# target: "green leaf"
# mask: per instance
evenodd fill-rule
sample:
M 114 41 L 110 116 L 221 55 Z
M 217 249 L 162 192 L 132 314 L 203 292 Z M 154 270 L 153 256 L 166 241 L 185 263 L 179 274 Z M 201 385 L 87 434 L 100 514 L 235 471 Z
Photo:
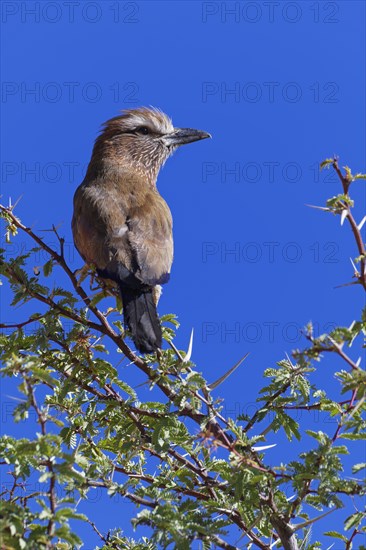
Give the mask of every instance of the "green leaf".
M 357 463 L 359 464 L 355 464 L 352 468 L 352 473 L 354 473 L 354 474 L 360 471 L 361 470 L 366 468 L 366 463 Z
M 338 437 L 349 440 L 365 440 L 366 438 L 366 433 L 340 433 Z
M 134 389 L 125 382 L 118 379 L 116 381 L 115 379 L 115 384 L 121 389 L 128 395 L 134 399 L 137 399 L 137 395 Z
M 352 181 L 353 178 L 351 170 L 348 166 L 345 166 L 343 167 L 346 173 L 346 178 L 350 181 Z
M 324 533 L 324 535 L 329 536 L 335 538 L 337 538 L 347 543 L 348 541 L 347 537 L 336 531 L 328 531 Z
M 328 168 L 333 164 L 334 160 L 334 158 L 330 158 L 326 159 L 320 163 L 320 170 L 323 170 L 324 168 Z
M 53 259 L 48 260 L 43 266 L 43 272 L 45 277 L 47 277 L 52 273 L 53 267 L 53 263 L 54 265 Z
M 55 519 L 61 523 L 66 519 L 77 519 L 85 521 L 88 519 L 86 515 L 80 513 L 76 513 L 73 509 L 69 508 L 60 508 L 55 514 Z
M 344 529 L 348 530 L 352 528 L 358 527 L 361 522 L 366 516 L 366 514 L 362 512 L 356 512 L 350 516 L 346 519 Z
M 366 174 L 361 173 L 357 173 L 357 174 L 353 176 L 353 180 L 364 179 L 366 180 Z

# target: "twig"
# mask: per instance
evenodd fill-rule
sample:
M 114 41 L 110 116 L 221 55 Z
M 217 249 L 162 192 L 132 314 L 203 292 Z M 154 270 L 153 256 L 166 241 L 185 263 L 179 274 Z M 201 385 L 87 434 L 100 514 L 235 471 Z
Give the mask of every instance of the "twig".
M 345 549 L 346 550 L 351 550 L 352 546 L 352 542 L 355 537 L 359 532 L 356 528 L 355 528 L 346 544 Z
M 362 236 L 359 228 L 353 216 L 349 206 L 345 204 L 345 208 L 347 211 L 347 218 L 348 220 L 355 238 L 359 254 L 361 257 L 361 263 L 360 261 L 361 268 L 361 272 L 358 279 L 366 291 L 366 251 Z M 343 175 L 339 167 L 337 158 L 334 158 L 332 165 L 338 176 L 342 184 L 343 190 L 345 195 L 348 196 L 349 189 L 351 182 L 347 177 Z

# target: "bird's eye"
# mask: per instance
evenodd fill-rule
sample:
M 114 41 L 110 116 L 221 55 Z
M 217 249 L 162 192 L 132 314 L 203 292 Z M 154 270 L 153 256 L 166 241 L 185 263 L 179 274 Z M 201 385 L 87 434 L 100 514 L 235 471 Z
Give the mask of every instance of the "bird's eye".
M 136 129 L 136 131 L 140 134 L 145 135 L 149 134 L 149 129 L 145 126 L 141 126 Z

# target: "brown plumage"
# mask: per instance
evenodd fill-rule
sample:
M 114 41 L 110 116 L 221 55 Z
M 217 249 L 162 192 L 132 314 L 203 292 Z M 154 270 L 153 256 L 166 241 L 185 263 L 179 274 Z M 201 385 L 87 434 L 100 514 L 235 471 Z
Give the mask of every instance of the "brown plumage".
M 151 108 L 141 108 L 127 111 L 105 123 L 101 135 L 97 138 L 85 178 L 75 193 L 72 226 L 75 245 L 85 261 L 95 266 L 100 276 L 113 280 L 119 285 L 123 304 L 125 324 L 131 332 L 133 340 L 138 350 L 144 353 L 155 351 L 162 346 L 162 333 L 154 299 L 157 286 L 168 281 L 173 257 L 172 220 L 169 208 L 156 189 L 156 180 L 161 167 L 178 146 L 211 136 L 198 130 L 174 128 L 170 119 L 159 110 Z

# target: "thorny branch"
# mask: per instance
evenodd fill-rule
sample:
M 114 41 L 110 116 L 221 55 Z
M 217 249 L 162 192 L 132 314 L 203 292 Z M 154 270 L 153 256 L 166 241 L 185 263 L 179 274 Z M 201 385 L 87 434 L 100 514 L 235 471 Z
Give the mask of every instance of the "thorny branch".
M 56 492 L 56 476 L 53 467 L 52 459 L 48 458 L 46 461 L 47 468 L 50 473 L 50 481 L 48 493 L 51 515 L 47 527 L 47 532 L 49 537 L 49 541 L 47 544 L 47 548 L 53 548 L 52 540 L 54 533 L 55 525 L 55 521 L 54 519 L 57 505 Z M 47 417 L 40 409 L 36 400 L 33 386 L 27 378 L 25 378 L 27 389 L 31 404 L 35 411 L 41 428 L 41 432 L 44 437 L 46 434 L 46 429 Z
M 125 355 L 128 359 L 147 375 L 149 379 L 157 385 L 170 401 L 174 402 L 178 396 L 169 386 L 157 380 L 155 371 L 141 358 L 135 355 L 123 340 L 122 336 L 116 333 L 109 323 L 106 317 L 92 302 L 67 264 L 63 252 L 63 241 L 55 231 L 57 237 L 60 243 L 60 253 L 56 252 L 49 246 L 29 228 L 22 224 L 14 214 L 13 209 L 0 205 L 0 208 L 13 226 L 24 232 L 49 254 L 54 261 L 61 267 L 68 276 L 74 289 L 97 319 L 99 323 L 83 319 L 74 311 L 59 304 L 50 296 L 45 296 L 30 288 L 26 288 L 30 296 L 45 304 L 51 309 L 57 311 L 63 316 L 109 337 Z M 204 473 L 204 469 L 198 469 L 175 449 L 171 449 L 167 452 L 203 479 L 203 485 L 208 491 L 211 497 L 215 499 L 214 487 L 217 483 Z M 217 422 L 211 418 L 207 424 L 208 429 L 222 446 L 238 454 L 228 436 Z M 238 512 L 221 511 L 233 520 L 249 537 L 258 547 L 264 550 L 269 548 L 245 525 Z M 75 382 L 98 398 L 106 399 L 111 398 L 123 403 L 125 402 L 112 387 L 104 385 L 105 395 L 79 380 Z M 189 404 L 185 404 L 183 408 L 176 413 L 180 416 L 187 416 L 200 425 L 204 423 L 206 415 L 193 410 Z M 147 411 L 132 410 L 132 406 L 126 412 L 144 436 L 144 428 L 138 419 L 139 415 L 149 415 Z M 53 474 L 50 479 L 50 508 L 53 515 L 55 510 L 55 478 Z M 150 507 L 156 504 L 130 493 L 125 493 L 124 496 L 137 503 Z M 194 395 L 207 405 L 212 415 L 214 411 L 212 405 L 202 396 L 197 391 Z M 40 410 L 36 409 L 42 431 L 45 431 L 45 419 Z M 14 328 L 21 328 L 29 323 L 41 319 L 43 315 L 18 324 Z M 70 349 L 66 349 L 63 343 L 53 338 L 74 361 L 76 360 Z M 14 270 L 9 275 L 20 284 L 26 284 Z M 206 500 L 204 493 L 191 491 L 191 495 Z M 54 530 L 54 523 L 51 519 L 48 526 L 48 532 L 51 537 Z M 222 540 L 217 539 L 217 544 L 224 548 L 233 548 Z M 259 458 L 255 457 L 258 467 L 252 461 L 252 466 L 265 472 L 267 470 L 259 465 Z M 62 375 L 72 378 L 72 374 L 62 371 Z M 0 328 L 11 328 L 10 325 L 0 324 Z M 52 472 L 52 465 L 49 461 L 46 466 Z M 189 491 L 182 490 L 183 494 L 189 495 Z M 34 408 L 38 407 L 34 399 Z M 221 417 L 219 413 L 215 416 Z
M 356 222 L 354 218 L 349 205 L 348 204 L 343 206 L 347 213 L 347 218 L 352 230 L 357 246 L 360 258 L 360 273 L 355 274 L 359 282 L 363 287 L 366 291 L 366 251 L 365 244 L 362 237 L 361 231 Z M 340 169 L 337 158 L 334 158 L 332 165 L 338 176 L 341 182 L 343 189 L 344 195 L 349 196 L 349 188 L 352 181 L 353 180 L 349 178 L 348 174 L 344 175 Z
M 61 306 L 50 297 L 46 297 L 36 292 L 29 289 L 29 294 L 33 297 L 59 312 L 65 317 L 99 332 L 109 337 L 132 363 L 136 365 L 139 369 L 147 375 L 150 380 L 154 382 L 171 402 L 175 402 L 178 396 L 170 387 L 156 379 L 156 374 L 152 368 L 140 357 L 135 354 L 127 345 L 124 341 L 122 336 L 117 334 L 115 330 L 110 325 L 105 315 L 97 308 L 79 283 L 75 275 L 69 267 L 63 255 L 58 253 L 52 249 L 39 237 L 29 228 L 22 224 L 14 214 L 11 208 L 0 205 L 0 209 L 10 220 L 13 225 L 24 232 L 52 257 L 55 261 L 65 272 L 68 276 L 76 292 L 82 299 L 89 309 L 101 323 L 99 324 L 92 321 L 83 319 L 73 311 L 65 308 Z M 189 417 L 201 426 L 207 416 L 194 410 L 188 403 L 180 411 L 180 415 Z M 211 421 L 210 428 L 218 439 L 222 439 L 226 446 L 227 438 L 223 430 L 217 422 L 213 423 Z M 17 279 L 20 284 L 25 283 L 16 274 L 12 273 L 12 276 Z M 7 326 L 0 324 L 0 328 L 7 328 Z
M 59 253 L 50 247 L 29 228 L 23 225 L 13 213 L 13 208 L 0 205 L 0 209 L 5 215 L 11 226 L 24 232 L 45 251 L 51 256 L 52 260 L 60 266 L 68 276 L 75 291 L 95 317 L 97 322 L 82 318 L 76 312 L 57 303 L 52 296 L 45 296 L 31 288 L 27 288 L 29 295 L 48 306 L 52 310 L 111 339 L 129 360 L 155 384 L 172 403 L 177 402 L 178 394 L 167 384 L 161 381 L 152 367 L 128 347 L 122 336 L 114 330 L 103 313 L 93 303 L 68 265 L 64 256 L 64 240 L 53 227 L 61 248 Z M 208 411 L 206 415 L 195 410 L 189 404 L 185 404 L 181 409 L 168 414 L 188 417 L 200 425 L 206 424 L 206 428 L 214 437 L 217 443 L 255 469 L 267 473 L 274 478 L 280 477 L 289 478 L 286 474 L 279 474 L 263 466 L 258 454 L 248 452 L 249 459 L 236 450 L 233 438 L 228 436 L 216 418 L 228 428 L 228 422 L 213 406 L 208 394 L 209 388 L 205 387 L 203 397 L 196 389 L 192 394 L 207 406 Z M 175 448 L 170 448 L 167 453 L 171 458 L 170 466 L 178 472 L 180 463 L 189 469 L 201 482 L 195 481 L 194 488 L 175 486 L 174 491 L 204 501 L 208 499 L 217 500 L 215 490 L 222 488 L 222 482 L 209 476 L 194 454 L 189 452 L 184 456 Z M 126 413 L 141 434 L 145 443 L 141 449 L 157 457 L 163 464 L 167 458 L 162 456 L 149 445 L 149 437 L 141 420 L 144 416 L 156 418 L 164 417 L 164 413 L 143 410 L 139 407 L 128 404 L 111 385 L 101 383 L 97 373 L 93 373 L 93 379 L 105 393 L 79 379 L 75 380 L 77 384 L 100 400 L 113 400 L 123 406 Z M 296 499 L 290 505 L 286 517 L 278 513 L 271 487 L 267 499 L 261 498 L 262 504 L 270 508 L 275 539 L 279 537 L 285 550 L 298 550 L 297 540 L 290 524 L 290 520 L 307 495 L 314 492 L 311 486 L 312 480 L 307 479 Z M 356 272 L 355 276 L 366 291 L 366 258 L 365 247 L 360 230 L 347 203 L 342 201 L 342 206 L 347 212 L 347 218 L 354 235 L 360 257 L 360 273 Z M 270 546 L 262 542 L 252 529 L 248 527 L 237 510 L 221 508 L 216 510 L 226 516 L 244 532 L 255 545 L 263 550 L 269 550 Z M 50 504 L 51 517 L 48 524 L 47 531 L 51 541 L 54 533 L 54 517 L 57 505 L 55 489 L 56 477 L 51 459 L 44 462 L 51 475 L 48 493 Z M 40 410 L 37 404 L 32 387 L 28 380 L 27 387 L 32 405 L 36 412 L 41 429 L 42 435 L 46 435 L 46 427 L 47 415 Z M 130 471 L 113 463 L 113 470 L 134 479 L 157 485 L 154 477 Z M 333 345 L 321 351 L 335 351 L 353 370 L 360 369 L 344 352 L 341 345 L 332 341 Z M 158 503 L 152 500 L 148 500 L 128 491 L 123 491 L 123 495 L 137 504 L 155 508 Z M 348 196 L 350 181 L 349 174 L 343 175 L 335 158 L 332 164 L 342 184 L 344 195 Z M 39 315 L 17 324 L 1 324 L 0 328 L 21 328 L 44 317 Z M 274 401 L 290 387 L 290 382 L 273 395 L 263 407 L 270 408 Z M 110 481 L 106 480 L 99 481 L 86 479 L 87 486 L 110 488 Z M 64 342 L 51 338 L 61 347 L 74 363 L 79 361 Z M 246 433 L 259 421 L 260 411 L 257 411 L 242 430 Z M 237 547 L 231 545 L 219 537 L 215 536 L 216 545 L 227 550 L 237 550 Z M 284 409 L 312 409 L 319 408 L 319 403 L 300 406 L 284 405 Z M 357 392 L 354 391 L 351 399 L 345 402 L 348 406 L 345 414 L 353 410 Z M 103 536 L 92 521 L 87 520 L 102 541 L 108 544 L 108 537 Z M 25 283 L 14 270 L 8 274 L 19 284 Z M 355 528 L 345 548 L 351 548 L 353 539 L 359 533 Z M 332 444 L 337 440 L 341 427 L 340 422 L 332 439 Z M 73 380 L 73 375 L 65 370 L 59 370 L 60 374 Z M 13 492 L 18 485 L 15 477 Z M 179 377 L 179 371 L 170 375 Z M 88 440 L 90 444 L 94 445 L 93 440 Z

